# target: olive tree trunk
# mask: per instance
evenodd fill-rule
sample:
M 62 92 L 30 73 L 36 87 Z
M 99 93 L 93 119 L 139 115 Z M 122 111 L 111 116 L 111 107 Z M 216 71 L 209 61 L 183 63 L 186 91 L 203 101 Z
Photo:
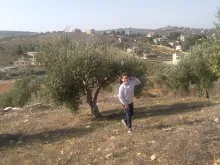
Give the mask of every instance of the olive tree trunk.
M 101 88 L 101 86 L 99 86 L 96 90 L 94 96 L 92 96 L 92 90 L 90 89 L 87 90 L 87 102 L 89 105 L 91 110 L 91 114 L 96 118 L 102 117 L 101 112 L 100 114 L 99 109 L 97 105 L 97 98 Z
M 205 90 L 206 94 L 206 98 L 210 99 L 209 98 L 209 94 L 207 89 Z

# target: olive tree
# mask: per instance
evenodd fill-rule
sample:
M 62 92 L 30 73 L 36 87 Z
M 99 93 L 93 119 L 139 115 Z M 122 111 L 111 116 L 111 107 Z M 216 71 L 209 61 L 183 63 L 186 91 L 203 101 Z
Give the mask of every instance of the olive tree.
M 40 55 L 41 63 L 45 68 L 46 72 L 46 87 L 50 89 L 53 98 L 60 103 L 64 103 L 73 109 L 77 110 L 79 105 L 81 96 L 85 95 L 88 103 L 91 109 L 91 114 L 95 117 L 101 117 L 97 103 L 98 96 L 101 89 L 104 88 L 117 80 L 119 75 L 129 67 L 129 72 L 139 73 L 140 78 L 141 76 L 142 78 L 145 70 L 145 65 L 139 62 L 134 58 L 125 57 L 121 52 L 105 44 L 94 38 L 86 38 L 77 40 L 71 37 L 66 34 L 64 34 L 55 38 L 48 43 L 41 46 L 41 51 Z
M 205 93 L 207 98 L 209 98 L 209 95 L 208 90 L 213 87 L 213 84 L 218 78 L 211 68 L 210 57 L 211 57 L 210 48 L 210 44 L 204 43 L 200 44 L 202 45 L 198 45 L 194 46 L 191 52 L 183 57 L 183 59 L 177 64 L 179 65 L 174 66 L 165 72 L 165 78 L 163 77 L 166 81 L 165 81 L 168 86 L 172 89 L 188 92 L 190 88 L 190 87 L 194 86 L 197 91 L 201 94 Z
M 220 10 L 219 8 L 216 16 L 217 20 L 217 22 L 215 22 L 215 35 L 213 39 L 213 43 L 211 51 L 212 51 L 212 57 L 211 61 L 212 63 L 212 67 L 215 72 L 217 72 L 218 75 L 220 75 Z

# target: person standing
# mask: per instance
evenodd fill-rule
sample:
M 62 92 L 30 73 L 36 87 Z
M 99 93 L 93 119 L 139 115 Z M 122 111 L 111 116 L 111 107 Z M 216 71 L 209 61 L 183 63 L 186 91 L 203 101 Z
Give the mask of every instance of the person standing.
M 126 118 L 122 119 L 122 123 L 127 127 L 128 127 L 128 133 L 131 133 L 132 131 L 132 119 L 131 119 L 134 113 L 134 107 L 133 103 L 134 97 L 134 90 L 135 86 L 141 84 L 141 81 L 138 79 L 134 77 L 128 77 L 128 75 L 127 73 L 123 73 L 121 77 L 122 84 L 121 84 L 119 88 L 119 92 L 118 97 L 123 106 L 123 107 L 125 111 L 125 117 Z

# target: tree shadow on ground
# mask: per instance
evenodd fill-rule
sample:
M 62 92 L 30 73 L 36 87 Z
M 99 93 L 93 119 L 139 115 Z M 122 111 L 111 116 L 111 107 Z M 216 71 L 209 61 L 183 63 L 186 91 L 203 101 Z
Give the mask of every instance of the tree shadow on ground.
M 74 138 L 81 137 L 87 134 L 92 132 L 94 130 L 91 128 L 61 128 L 63 129 L 58 129 L 51 131 L 45 131 L 33 134 L 25 134 L 21 133 L 9 134 L 0 134 L 0 147 L 9 146 L 16 146 L 13 144 L 15 144 L 20 141 L 22 141 L 21 145 L 27 143 L 38 142 L 46 144 L 47 143 L 52 143 L 56 141 L 60 140 L 64 138 Z
M 74 128 L 63 128 L 52 130 L 31 134 L 18 133 L 12 134 L 0 134 L 0 147 L 12 147 L 17 145 L 15 145 L 18 141 L 22 141 L 21 145 L 23 144 L 37 142 L 44 143 L 42 144 L 48 143 L 52 143 L 63 139 L 64 138 L 75 138 L 84 136 L 94 131 L 94 127 L 87 128 L 81 127 L 78 127 Z M 215 105 L 208 102 L 199 103 L 197 102 L 192 102 L 190 103 L 179 103 L 171 105 L 165 105 L 145 107 L 139 107 L 135 108 L 134 113 L 134 115 L 135 119 L 139 119 L 144 118 L 156 116 L 164 116 L 168 115 L 186 113 L 184 112 L 200 111 L 202 107 L 208 107 L 213 106 Z M 109 110 L 102 112 L 103 116 L 102 118 L 96 119 L 94 120 L 99 121 L 107 121 L 121 120 L 124 116 L 124 112 L 123 109 L 111 109 L 113 110 Z M 160 129 L 168 127 L 171 127 L 168 125 L 157 125 L 156 124 L 155 129 Z M 96 129 L 103 126 L 101 123 L 97 122 L 93 124 L 97 125 L 96 126 L 95 129 Z M 184 123 L 187 124 L 193 124 L 191 123 Z M 200 122 L 202 121 L 197 121 Z
M 191 102 L 189 103 L 178 103 L 170 105 L 151 106 L 147 107 L 139 107 L 135 108 L 134 106 L 134 118 L 137 119 L 148 118 L 146 117 L 162 116 L 178 114 L 195 111 L 199 111 L 202 109 L 200 108 L 213 106 L 215 105 L 209 102 L 201 102 L 203 103 L 195 102 Z M 125 109 L 124 111 L 122 107 L 121 109 L 114 109 L 102 112 L 102 113 L 104 117 L 101 119 L 99 120 L 118 120 L 123 118 L 125 114 Z

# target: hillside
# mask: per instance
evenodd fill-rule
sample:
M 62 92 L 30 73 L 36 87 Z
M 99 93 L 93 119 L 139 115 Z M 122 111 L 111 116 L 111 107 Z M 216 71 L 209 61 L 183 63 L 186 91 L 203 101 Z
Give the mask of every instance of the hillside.
M 6 66 L 11 64 L 12 62 L 13 61 L 22 56 L 15 54 L 16 48 L 20 45 L 23 47 L 27 47 L 30 45 L 38 45 L 42 42 L 48 39 L 49 38 L 51 38 L 51 36 L 45 35 L 33 35 L 29 36 L 23 36 L 11 37 L 5 38 L 0 40 L 0 66 Z
M 19 36 L 26 35 L 24 36 L 28 35 L 32 35 L 36 33 L 35 32 L 31 32 L 17 31 L 4 31 L 0 30 L 0 39 L 10 37 Z
M 210 165 L 220 165 L 220 153 L 219 148 L 220 144 L 219 133 L 220 135 L 219 114 L 219 98 L 211 100 L 205 100 L 194 98 L 183 99 L 159 98 L 157 99 L 143 98 L 135 100 L 135 114 L 133 122 L 134 129 L 132 134 L 128 134 L 127 131 L 120 122 L 124 115 L 121 106 L 115 98 L 100 96 L 99 105 L 102 113 L 105 117 L 98 120 L 91 118 L 87 105 L 83 105 L 80 112 L 74 115 L 62 108 L 56 108 L 36 107 L 28 108 L 18 111 L 5 112 L 0 115 L 0 164 L 5 165 L 19 164 L 28 165 L 32 164 L 39 165 L 61 164 L 72 165 L 152 165 L 201 165 L 205 164 Z
M 130 30 L 135 33 L 147 34 L 149 32 L 155 32 L 161 35 L 167 35 L 171 32 L 180 32 L 187 35 L 198 34 L 205 34 L 209 36 L 213 34 L 214 33 L 214 29 L 207 29 L 199 28 L 183 27 L 171 26 L 167 26 L 165 27 L 154 29 L 147 29 L 131 28 L 119 28 L 116 30 L 122 31 L 120 30 L 126 29 Z M 96 32 L 100 34 L 101 34 L 105 31 L 109 31 L 114 29 L 109 29 L 107 30 L 101 30 Z

